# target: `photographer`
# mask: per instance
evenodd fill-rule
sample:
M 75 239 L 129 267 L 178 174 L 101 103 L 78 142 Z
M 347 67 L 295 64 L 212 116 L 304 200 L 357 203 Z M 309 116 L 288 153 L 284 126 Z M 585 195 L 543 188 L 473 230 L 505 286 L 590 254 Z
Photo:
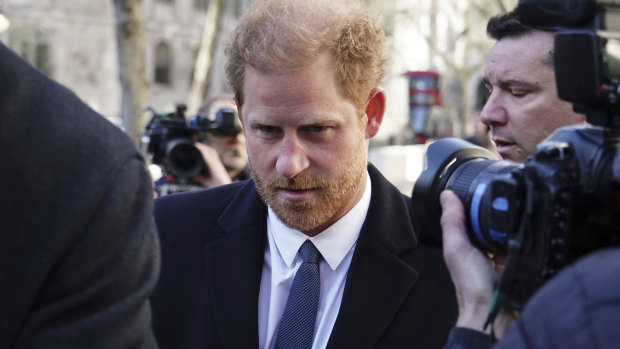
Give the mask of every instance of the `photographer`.
M 249 171 L 247 167 L 247 157 L 245 137 L 239 121 L 236 114 L 237 109 L 231 96 L 222 95 L 211 99 L 199 110 L 199 115 L 207 118 L 210 120 L 217 120 L 218 114 L 228 110 L 234 111 L 234 122 L 230 128 L 225 130 L 219 127 L 210 132 L 205 132 L 200 138 L 200 142 L 195 143 L 195 145 L 201 153 L 204 161 L 209 170 L 209 175 L 198 174 L 192 179 L 205 187 L 213 187 L 249 178 Z
M 494 347 L 501 348 L 616 348 L 620 342 L 620 335 L 617 330 L 620 317 L 620 249 L 608 248 L 615 239 L 602 240 L 599 248 L 580 246 L 577 238 L 588 237 L 594 241 L 607 233 L 599 233 L 600 227 L 610 226 L 615 232 L 617 225 L 610 223 L 602 213 L 596 222 L 581 219 L 597 209 L 579 201 L 585 213 L 576 208 L 569 215 L 572 230 L 582 234 L 569 236 L 568 241 L 590 254 L 582 255 L 543 285 L 527 302 L 518 319 L 513 312 L 503 309 L 493 318 L 489 315 L 497 300 L 499 278 L 507 273 L 503 269 L 505 255 L 498 253 L 488 256 L 472 245 L 466 231 L 465 207 L 452 191 L 445 190 L 440 197 L 442 211 L 441 220 L 444 254 L 457 294 L 459 316 L 446 348 L 490 348 L 496 338 L 504 338 Z M 521 162 L 534 153 L 540 156 L 526 163 L 524 174 L 543 173 L 546 151 L 561 150 L 551 142 L 539 152 L 535 146 L 560 126 L 576 123 L 585 123 L 584 117 L 571 111 L 571 103 L 559 100 L 553 70 L 553 34 L 530 28 L 520 23 L 515 12 L 511 13 L 491 19 L 487 29 L 489 34 L 498 40 L 487 60 L 485 79 L 491 91 L 491 96 L 482 113 L 482 120 L 492 128 L 493 138 L 503 159 Z M 611 179 L 617 184 L 617 176 L 603 175 L 597 168 L 611 168 L 611 162 L 597 163 L 602 157 L 585 166 L 578 164 L 584 177 L 591 175 L 606 186 L 601 184 L 602 191 L 612 189 L 612 194 L 602 199 L 613 211 L 617 205 L 613 192 L 617 188 L 605 181 Z M 583 148 L 594 145 L 581 139 L 587 132 L 574 128 L 564 130 L 564 137 L 555 137 L 556 145 L 562 143 L 572 150 L 571 140 Z M 584 186 L 585 179 L 575 176 L 569 181 L 584 197 L 597 195 Z M 584 151 L 573 156 L 578 160 L 597 157 Z M 613 132 L 595 133 L 606 136 L 605 141 L 611 141 Z M 537 175 L 544 183 L 553 182 L 552 176 L 543 177 Z M 552 174 L 559 174 L 560 165 L 552 165 Z M 617 143 L 610 143 L 609 153 L 615 152 Z M 515 118 L 516 110 L 526 118 Z M 530 122 L 536 126 L 535 130 L 528 128 Z M 576 207 L 570 196 L 566 201 Z M 529 75 L 532 80 L 517 78 Z M 536 233 L 545 233 L 546 229 L 542 228 Z M 523 132 L 520 138 L 516 130 Z M 557 159 L 567 160 L 570 156 Z
M 163 116 L 155 114 L 153 119 L 147 128 L 150 137 L 149 152 L 152 156 L 154 163 L 161 166 L 165 173 L 162 177 L 155 181 L 155 196 L 162 196 L 170 193 L 214 187 L 249 178 L 249 171 L 247 167 L 247 160 L 245 138 L 237 113 L 237 109 L 231 96 L 222 95 L 210 99 L 200 110 L 197 116 L 188 122 L 185 118 L 185 105 L 177 105 L 177 111 Z

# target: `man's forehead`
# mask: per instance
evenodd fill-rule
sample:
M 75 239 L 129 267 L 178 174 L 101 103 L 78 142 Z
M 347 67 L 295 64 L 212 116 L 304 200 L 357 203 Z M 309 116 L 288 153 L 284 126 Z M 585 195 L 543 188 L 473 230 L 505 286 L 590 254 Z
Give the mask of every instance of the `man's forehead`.
M 516 37 L 506 37 L 499 40 L 495 43 L 491 50 L 489 57 L 490 59 L 494 56 L 507 56 L 516 60 L 521 58 L 523 60 L 534 58 L 543 58 L 553 51 L 554 43 L 554 35 L 551 33 L 539 31 L 535 31 Z
M 553 68 L 546 63 L 550 53 L 553 49 L 553 36 L 545 33 L 542 35 L 534 35 L 530 34 L 517 38 L 503 38 L 496 43 L 489 54 L 485 66 L 485 82 L 490 82 L 494 84 L 501 80 L 507 83 L 511 83 L 530 80 L 526 77 L 533 77 L 542 78 L 541 74 L 547 75 L 554 78 L 554 73 Z

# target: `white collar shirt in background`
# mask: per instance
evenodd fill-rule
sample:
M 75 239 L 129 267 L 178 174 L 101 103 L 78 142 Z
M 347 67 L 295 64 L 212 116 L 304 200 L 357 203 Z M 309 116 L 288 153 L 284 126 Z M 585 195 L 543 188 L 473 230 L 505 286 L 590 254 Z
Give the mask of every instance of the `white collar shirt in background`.
M 274 347 L 277 331 L 295 274 L 302 261 L 297 252 L 305 240 L 311 240 L 323 257 L 320 262 L 320 275 L 321 283 L 319 304 L 312 349 L 325 349 L 339 311 L 346 279 L 357 239 L 369 208 L 371 193 L 370 176 L 366 172 L 366 186 L 362 197 L 354 207 L 338 221 L 314 237 L 309 237 L 301 232 L 285 226 L 269 207 L 267 225 L 268 243 L 266 248 L 260 288 L 258 313 L 259 319 L 259 340 L 261 349 L 270 349 Z

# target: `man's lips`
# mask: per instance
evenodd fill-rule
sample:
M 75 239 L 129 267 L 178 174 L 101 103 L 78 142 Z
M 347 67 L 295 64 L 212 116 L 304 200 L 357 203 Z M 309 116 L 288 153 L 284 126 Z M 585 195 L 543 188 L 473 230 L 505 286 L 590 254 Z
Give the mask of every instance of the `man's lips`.
M 497 150 L 500 154 L 505 153 L 509 151 L 517 145 L 513 142 L 505 139 L 499 138 L 493 138 L 493 141 L 497 149 Z
M 511 146 L 515 144 L 515 143 L 509 140 L 501 138 L 493 138 L 493 141 L 497 147 L 504 146 Z
M 315 194 L 318 189 L 314 188 L 301 189 L 297 188 L 278 188 L 278 191 L 283 195 L 286 200 L 293 201 L 303 201 L 308 199 Z

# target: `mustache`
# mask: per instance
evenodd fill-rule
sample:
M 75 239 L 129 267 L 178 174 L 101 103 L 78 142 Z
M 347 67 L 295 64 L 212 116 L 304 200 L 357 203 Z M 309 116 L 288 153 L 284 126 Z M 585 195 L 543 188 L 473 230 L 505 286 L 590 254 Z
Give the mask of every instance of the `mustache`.
M 303 190 L 312 189 L 323 188 L 327 186 L 328 182 L 324 177 L 320 176 L 312 176 L 307 173 L 303 172 L 292 178 L 288 178 L 280 177 L 272 178 L 266 183 L 269 187 L 290 190 Z

